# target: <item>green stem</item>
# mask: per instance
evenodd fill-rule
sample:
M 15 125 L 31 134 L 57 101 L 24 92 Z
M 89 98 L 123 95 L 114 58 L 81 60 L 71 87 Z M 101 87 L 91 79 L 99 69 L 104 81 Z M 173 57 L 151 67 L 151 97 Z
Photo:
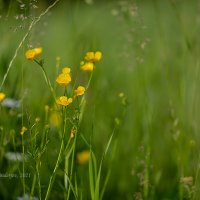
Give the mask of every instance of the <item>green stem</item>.
M 39 164 L 40 160 L 39 158 L 36 165 L 36 169 L 38 181 L 39 190 L 38 188 L 39 194 L 39 199 L 41 200 L 42 199 L 41 196 L 41 186 L 40 179 L 39 168 Z
M 15 136 L 13 135 L 12 139 L 13 141 L 13 145 L 15 153 L 17 153 L 15 140 Z M 18 173 L 21 174 L 20 167 L 19 169 L 20 164 L 19 166 L 19 161 L 17 157 L 16 161 L 17 159 L 17 165 Z M 23 181 L 21 177 L 20 176 L 20 180 L 23 185 Z
M 200 167 L 199 169 L 200 163 L 200 153 L 199 156 L 197 164 L 197 168 L 195 176 L 194 188 L 198 188 L 199 182 L 199 175 Z M 193 196 L 192 200 L 196 200 L 199 195 L 199 193 L 197 190 L 193 195 Z
M 86 91 L 89 87 L 92 79 L 93 74 L 93 70 L 90 75 L 90 77 L 88 83 L 86 87 Z
M 72 155 L 71 165 L 70 174 L 69 180 L 71 181 L 72 179 L 73 173 L 74 163 L 75 155 L 76 141 L 77 137 L 77 133 L 76 133 L 73 145 L 74 145 Z M 89 87 L 92 79 L 93 73 L 94 72 L 91 72 L 89 80 L 86 87 L 86 92 Z M 67 197 L 67 200 L 70 198 L 71 187 L 69 186 Z M 81 100 L 80 104 L 79 105 L 79 109 L 83 103 L 85 98 L 83 97 Z M 81 112 L 80 115 L 81 117 Z
M 22 173 L 23 187 L 23 191 L 25 197 L 25 154 L 24 143 L 24 139 L 22 134 L 22 150 L 23 160 L 22 164 L 23 166 Z
M 59 166 L 59 164 L 61 160 L 61 156 L 64 144 L 64 138 L 66 127 L 66 111 L 65 109 L 64 124 L 63 131 L 61 141 L 59 152 L 57 160 L 52 174 L 51 174 L 49 182 L 48 187 L 45 198 L 45 200 L 47 200 L 49 196 L 54 180 L 55 174 Z
M 32 199 L 34 192 L 35 185 L 36 181 L 36 174 L 34 174 L 32 185 L 31 189 L 30 200 L 32 200 Z
M 73 174 L 74 160 L 75 156 L 75 152 L 76 142 L 77 134 L 76 132 L 74 142 L 73 144 L 74 148 L 73 146 L 72 159 L 71 163 L 70 176 L 69 178 L 70 182 L 71 182 Z M 69 199 L 71 190 L 71 187 L 69 186 L 67 197 L 67 200 Z
M 145 168 L 144 183 L 144 199 L 145 199 L 147 200 L 149 195 L 149 171 L 150 157 L 150 148 L 148 143 L 147 156 L 146 154 L 145 164 Z
M 34 60 L 41 68 L 46 82 L 51 92 L 55 102 L 56 102 L 56 96 L 54 92 L 54 90 L 49 79 L 45 70 L 42 63 L 38 62 L 35 58 Z
M 93 74 L 93 70 L 90 75 L 90 77 L 86 87 L 86 91 L 87 91 L 90 85 L 92 78 Z M 84 96 L 81 101 L 80 105 L 80 107 L 83 102 L 84 100 Z
M 48 188 L 46 193 L 45 200 L 47 200 L 49 196 L 53 183 L 54 177 L 60 162 L 61 158 L 62 151 L 64 144 L 64 140 L 63 137 L 61 143 L 59 153 L 56 163 L 56 164 L 54 168 L 53 173 L 51 175 L 49 182 Z

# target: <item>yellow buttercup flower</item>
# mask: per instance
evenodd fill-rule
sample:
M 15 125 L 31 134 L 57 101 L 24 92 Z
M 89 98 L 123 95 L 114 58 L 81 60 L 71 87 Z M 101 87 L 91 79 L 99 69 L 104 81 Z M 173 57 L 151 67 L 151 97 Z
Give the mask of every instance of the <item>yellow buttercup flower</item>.
M 38 57 L 42 54 L 42 48 L 33 48 L 35 49 L 30 49 L 26 51 L 25 55 L 28 60 L 33 60 Z
M 76 90 L 74 90 L 75 96 L 80 96 L 84 94 L 85 92 L 85 87 L 81 86 L 78 86 Z
M 20 133 L 23 137 L 23 135 L 27 130 L 27 129 L 24 125 L 21 129 Z
M 93 71 L 94 67 L 94 64 L 92 62 L 88 62 L 84 64 L 81 66 L 81 69 L 84 71 Z
M 69 73 L 62 73 L 57 77 L 56 82 L 61 85 L 66 86 L 71 82 L 71 77 Z
M 35 56 L 35 51 L 31 50 L 28 50 L 25 55 L 28 60 L 34 60 Z
M 102 57 L 102 53 L 100 51 L 96 51 L 98 52 L 95 52 L 94 57 L 94 62 L 100 61 Z
M 87 52 L 85 58 L 84 56 L 85 61 L 93 61 L 95 54 L 94 56 L 94 52 Z
M 72 101 L 72 98 L 67 98 L 66 96 L 62 96 L 58 98 L 56 102 L 58 102 L 56 103 L 62 106 L 68 106 L 71 102 L 72 104 L 73 99 Z
M 4 100 L 6 96 L 5 93 L 1 92 L 0 93 L 0 103 Z
M 102 53 L 99 51 L 95 51 L 97 52 L 87 52 L 85 57 L 84 58 L 85 61 L 90 62 L 95 62 L 100 61 L 102 57 Z
M 77 154 L 77 162 L 80 164 L 85 164 L 89 161 L 90 155 L 90 151 L 86 150 L 83 151 L 78 153 Z
M 69 67 L 66 67 L 62 69 L 62 73 L 65 74 L 70 74 L 71 70 Z
M 42 53 L 42 48 L 34 48 L 34 50 L 36 54 L 36 56 L 40 56 Z
M 84 71 L 93 71 L 95 66 L 94 67 L 94 63 L 101 60 L 102 58 L 102 53 L 99 51 L 95 51 L 97 52 L 87 52 L 85 58 L 84 56 L 84 61 L 81 61 L 80 66 L 81 64 L 81 69 Z

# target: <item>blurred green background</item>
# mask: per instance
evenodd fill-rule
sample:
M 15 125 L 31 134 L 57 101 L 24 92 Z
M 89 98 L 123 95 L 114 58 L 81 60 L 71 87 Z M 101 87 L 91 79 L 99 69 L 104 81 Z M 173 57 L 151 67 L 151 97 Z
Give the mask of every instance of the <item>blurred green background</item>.
M 51 96 L 39 68 L 35 64 L 25 60 L 24 53 L 30 46 L 43 48 L 43 56 L 47 72 L 52 82 L 55 83 L 56 71 L 56 56 L 61 58 L 61 67 L 70 66 L 74 74 L 79 70 L 79 64 L 86 52 L 100 50 L 103 54 L 103 60 L 97 65 L 87 97 L 87 102 L 81 126 L 82 133 L 89 139 L 93 128 L 93 145 L 96 155 L 100 158 L 111 133 L 117 121 L 117 126 L 113 142 L 117 144 L 116 154 L 112 155 L 112 147 L 103 165 L 103 179 L 107 171 L 111 168 L 111 175 L 105 193 L 104 199 L 120 200 L 125 199 L 150 199 L 154 200 L 199 199 L 200 191 L 199 168 L 200 120 L 200 99 L 199 92 L 200 76 L 199 72 L 200 56 L 200 0 L 186 0 L 106 1 L 61 1 L 33 28 L 13 64 L 3 88 L 9 97 L 16 99 L 23 99 L 24 110 L 30 114 L 32 121 L 37 117 L 44 118 L 44 106 L 51 103 Z M 0 1 L 0 34 L 1 38 L 0 53 L 0 81 L 2 80 L 11 59 L 16 49 L 27 30 L 32 18 L 38 16 L 52 1 L 23 1 L 24 7 L 20 1 Z M 23 193 L 19 181 L 0 178 L 0 199 L 15 199 Z M 22 110 L 16 110 L 6 120 L 0 112 L 1 125 L 9 132 L 12 128 L 17 132 L 20 126 L 17 116 Z M 13 150 L 9 142 L 2 146 L 0 172 L 12 168 L 13 163 L 5 160 L 3 153 Z M 59 184 L 54 187 L 51 199 L 62 198 L 59 194 L 60 188 Z M 193 183 L 189 185 L 180 183 L 182 177 L 193 177 Z M 84 174 L 83 183 L 88 184 L 84 172 L 88 166 L 77 166 L 80 174 Z M 118 96 L 122 91 L 127 99 L 127 105 L 123 104 L 123 99 Z M 78 150 L 85 149 L 84 144 L 80 143 Z M 90 199 L 88 191 L 85 191 L 85 199 Z M 52 154 L 50 147 L 48 157 Z M 13 196 L 9 193 L 13 190 Z M 54 165 L 49 162 L 50 167 Z M 56 138 L 55 133 L 52 138 Z M 10 141 L 9 135 L 7 140 Z

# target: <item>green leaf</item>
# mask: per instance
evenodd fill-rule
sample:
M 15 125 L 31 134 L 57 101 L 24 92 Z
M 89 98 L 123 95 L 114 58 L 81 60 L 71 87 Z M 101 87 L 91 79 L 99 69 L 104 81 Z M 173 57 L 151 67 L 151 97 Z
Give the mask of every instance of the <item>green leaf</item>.
M 93 161 L 92 156 L 90 156 L 89 163 L 89 179 L 90 187 L 91 199 L 94 200 L 94 180 L 93 165 Z M 92 151 L 90 149 L 90 155 L 92 155 Z

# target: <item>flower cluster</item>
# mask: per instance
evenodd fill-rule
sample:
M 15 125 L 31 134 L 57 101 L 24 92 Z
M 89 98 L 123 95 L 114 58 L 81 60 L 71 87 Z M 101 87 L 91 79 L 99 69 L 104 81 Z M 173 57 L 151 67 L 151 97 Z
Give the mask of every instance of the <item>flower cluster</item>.
M 81 61 L 81 69 L 84 71 L 93 71 L 95 63 L 101 60 L 102 56 L 102 53 L 99 51 L 95 51 L 97 52 L 87 52 L 84 58 L 84 61 Z M 74 95 L 73 98 L 69 98 L 66 96 L 62 96 L 58 97 L 57 101 L 56 101 L 58 105 L 65 106 L 65 107 L 72 103 L 75 98 L 84 94 L 86 90 L 84 86 L 79 85 L 74 91 Z M 71 71 L 70 67 L 66 67 L 64 68 L 63 68 L 61 73 L 60 73 L 56 79 L 57 84 L 61 85 L 62 86 L 67 86 L 72 80 L 71 75 Z
M 59 75 L 56 80 L 56 81 L 59 85 L 66 86 L 71 82 L 71 74 L 70 76 L 71 69 L 69 67 L 65 67 L 65 69 L 64 67 L 61 74 L 59 74 Z
M 95 51 L 97 52 L 87 52 L 85 56 L 83 61 L 81 61 L 81 69 L 84 71 L 93 71 L 96 62 L 100 61 L 102 58 L 102 53 L 99 51 Z M 65 96 L 66 95 L 58 97 L 56 101 L 57 104 L 65 107 L 72 103 L 75 98 L 84 94 L 86 90 L 84 86 L 79 85 L 73 92 L 74 93 L 73 98 Z M 72 81 L 71 74 L 71 70 L 69 66 L 63 68 L 61 73 L 60 73 L 56 79 L 56 83 L 60 85 L 61 86 L 68 86 L 71 82 Z M 29 60 L 34 60 L 42 54 L 42 48 L 38 47 L 40 48 L 35 48 L 27 50 L 25 54 L 26 58 Z M 0 103 L 5 97 L 3 96 L 3 92 L 2 95 L 0 92 Z M 48 81 L 48 83 L 50 86 L 51 88 L 51 84 Z M 38 61 L 37 63 L 40 65 L 41 65 Z M 47 78 L 46 75 L 45 73 L 45 77 Z
M 84 58 L 84 61 L 81 61 L 80 66 L 81 64 L 81 69 L 84 71 L 93 71 L 95 66 L 95 63 L 101 60 L 102 58 L 102 53 L 99 51 L 95 51 L 97 52 L 87 52 Z
M 42 48 L 38 47 L 40 48 L 35 48 L 27 50 L 25 54 L 26 58 L 29 60 L 33 60 L 38 57 L 42 54 Z
M 67 86 L 70 83 L 72 79 L 71 78 L 71 69 L 69 67 L 65 67 L 64 69 L 63 67 L 61 74 L 60 73 L 56 79 L 56 81 L 59 85 L 63 86 Z M 68 96 L 60 96 L 57 100 L 56 102 L 58 105 L 65 106 L 65 107 L 72 103 L 73 101 L 73 99 L 71 98 L 66 97 Z M 73 96 L 74 100 L 77 96 L 80 96 L 84 94 L 85 92 L 85 87 L 81 86 L 78 86 L 77 89 L 74 90 L 74 98 Z

